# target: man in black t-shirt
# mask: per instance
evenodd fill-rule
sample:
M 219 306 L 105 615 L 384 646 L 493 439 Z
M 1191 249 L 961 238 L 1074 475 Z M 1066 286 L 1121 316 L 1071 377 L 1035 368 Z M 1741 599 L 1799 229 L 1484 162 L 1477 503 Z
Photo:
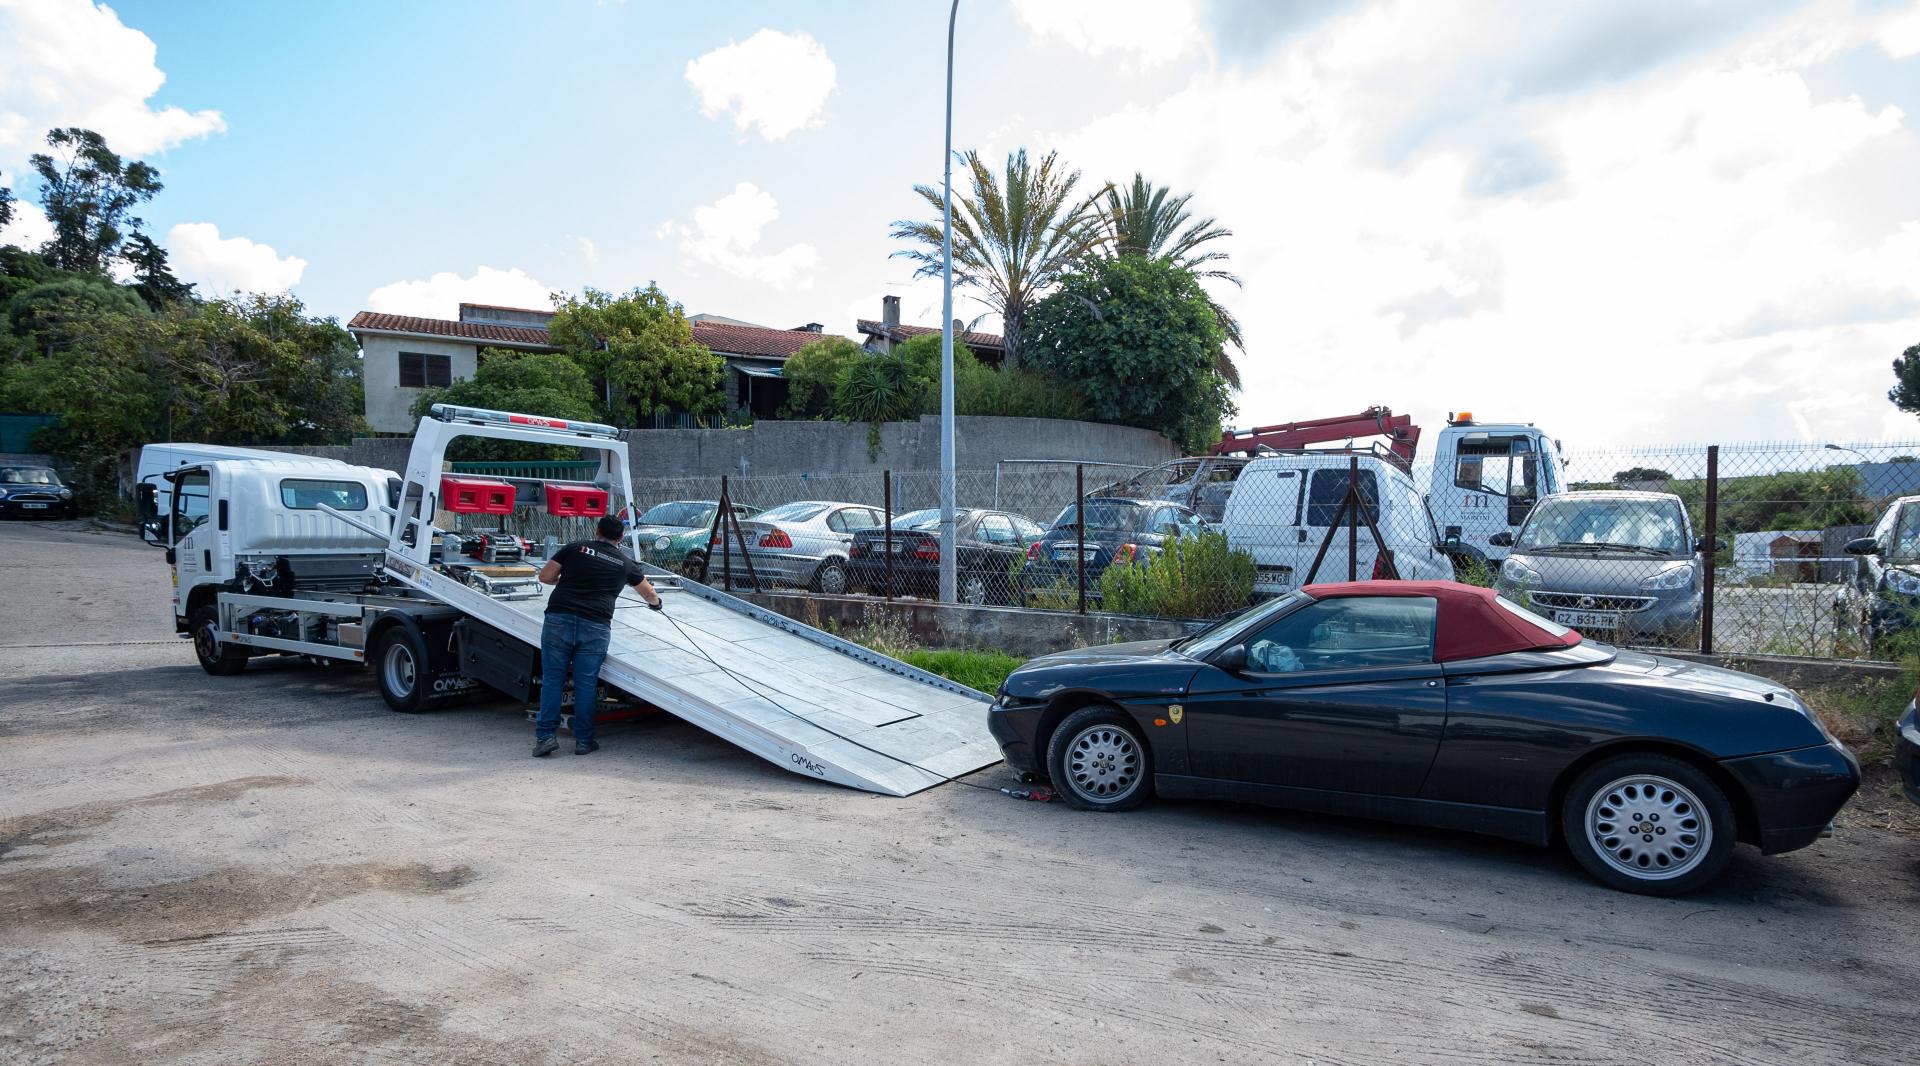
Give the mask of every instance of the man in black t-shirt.
M 638 565 L 619 548 L 625 525 L 611 515 L 598 520 L 596 540 L 573 542 L 558 550 L 539 572 L 539 581 L 554 586 L 547 603 L 542 636 L 542 690 L 533 757 L 543 757 L 554 752 L 568 667 L 574 676 L 573 725 L 576 755 L 585 755 L 599 749 L 594 734 L 598 674 L 610 642 L 613 612 L 622 587 L 634 587 L 653 611 L 663 610 L 662 601 Z

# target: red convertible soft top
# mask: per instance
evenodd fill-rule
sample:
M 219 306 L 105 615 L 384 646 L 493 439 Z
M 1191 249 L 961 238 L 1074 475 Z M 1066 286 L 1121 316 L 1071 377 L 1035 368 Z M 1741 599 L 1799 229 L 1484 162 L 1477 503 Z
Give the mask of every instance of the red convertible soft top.
M 1579 644 L 1582 638 L 1576 630 L 1557 634 L 1500 605 L 1493 590 L 1451 582 L 1435 581 L 1375 581 L 1307 585 L 1302 591 L 1316 599 L 1356 596 L 1387 596 L 1432 597 L 1438 602 L 1434 654 L 1435 661 L 1446 662 L 1528 650 L 1557 649 Z

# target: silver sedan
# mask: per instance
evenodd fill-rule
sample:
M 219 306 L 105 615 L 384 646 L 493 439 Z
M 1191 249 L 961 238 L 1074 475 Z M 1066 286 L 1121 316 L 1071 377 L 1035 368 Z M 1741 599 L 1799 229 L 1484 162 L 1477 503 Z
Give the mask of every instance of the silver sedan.
M 800 501 L 777 506 L 739 523 L 755 578 L 763 585 L 776 584 L 799 586 L 834 595 L 849 591 L 847 560 L 854 530 L 882 526 L 883 516 L 879 509 L 865 505 L 826 501 Z M 738 588 L 746 582 L 747 568 L 735 544 L 729 541 L 726 553 L 716 551 L 708 576 L 721 573 L 731 553 L 733 585 Z

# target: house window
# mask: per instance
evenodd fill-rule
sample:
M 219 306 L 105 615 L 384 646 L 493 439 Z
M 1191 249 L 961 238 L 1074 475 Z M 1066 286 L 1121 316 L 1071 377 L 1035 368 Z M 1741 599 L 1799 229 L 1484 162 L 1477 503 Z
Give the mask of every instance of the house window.
M 451 356 L 404 352 L 398 353 L 399 365 L 399 386 L 411 388 L 434 388 L 445 387 L 451 384 Z

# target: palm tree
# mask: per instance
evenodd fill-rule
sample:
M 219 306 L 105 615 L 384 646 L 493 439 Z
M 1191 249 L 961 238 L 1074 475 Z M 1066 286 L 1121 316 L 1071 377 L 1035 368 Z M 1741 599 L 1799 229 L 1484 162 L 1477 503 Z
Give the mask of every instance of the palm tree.
M 1200 278 L 1214 278 L 1242 286 L 1241 278 L 1229 271 L 1209 264 L 1224 263 L 1229 257 L 1217 248 L 1202 248 L 1210 242 L 1233 235 L 1211 218 L 1193 219 L 1186 207 L 1192 195 L 1170 196 L 1167 187 L 1156 187 L 1136 171 L 1130 186 L 1122 189 L 1109 184 L 1096 198 L 1103 198 L 1096 223 L 1102 238 L 1095 243 L 1101 254 L 1114 257 L 1133 255 L 1166 260 Z M 1227 341 L 1244 354 L 1244 342 L 1239 323 L 1230 311 L 1209 295 L 1208 302 L 1225 332 Z M 1236 390 L 1242 385 L 1237 367 L 1223 349 L 1215 369 Z
M 1041 294 L 1088 254 L 1097 237 L 1094 202 L 1072 197 L 1081 174 L 1066 170 L 1051 151 L 1033 166 L 1024 148 L 1009 155 L 1003 175 L 994 174 L 973 150 L 961 157 L 974 185 L 970 195 L 957 195 L 952 217 L 954 284 L 975 289 L 1002 317 L 1007 369 L 1018 367 L 1025 317 Z M 917 184 L 914 189 L 937 213 L 933 222 L 905 220 L 893 223 L 892 236 L 914 245 L 895 253 L 918 263 L 914 277 L 937 276 L 942 272 L 942 194 L 938 188 Z

